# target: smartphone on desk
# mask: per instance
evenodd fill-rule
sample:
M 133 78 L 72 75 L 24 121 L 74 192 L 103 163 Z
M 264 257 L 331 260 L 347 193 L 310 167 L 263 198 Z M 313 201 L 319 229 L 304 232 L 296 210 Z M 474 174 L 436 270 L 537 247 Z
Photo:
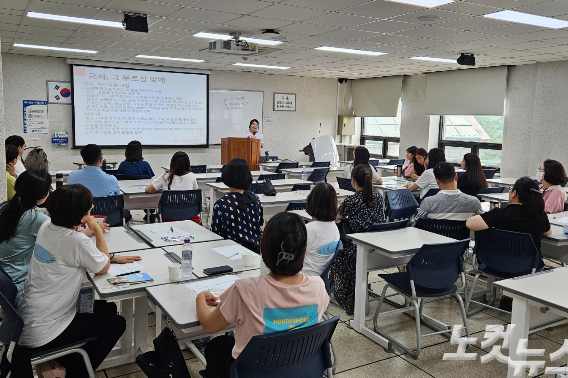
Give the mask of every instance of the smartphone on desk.
M 228 273 L 233 272 L 233 268 L 230 266 L 225 266 L 227 265 L 223 266 L 207 268 L 204 269 L 203 272 L 208 275 L 215 275 L 224 273 Z

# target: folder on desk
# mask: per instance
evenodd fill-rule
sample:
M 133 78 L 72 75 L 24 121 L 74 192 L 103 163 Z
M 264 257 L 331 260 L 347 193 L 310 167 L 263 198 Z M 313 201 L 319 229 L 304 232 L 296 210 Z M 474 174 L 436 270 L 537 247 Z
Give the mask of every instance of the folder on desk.
M 146 273 L 136 273 L 138 274 L 133 274 L 111 278 L 107 279 L 109 283 L 114 285 L 133 284 L 138 284 L 146 282 L 150 282 L 155 281 Z

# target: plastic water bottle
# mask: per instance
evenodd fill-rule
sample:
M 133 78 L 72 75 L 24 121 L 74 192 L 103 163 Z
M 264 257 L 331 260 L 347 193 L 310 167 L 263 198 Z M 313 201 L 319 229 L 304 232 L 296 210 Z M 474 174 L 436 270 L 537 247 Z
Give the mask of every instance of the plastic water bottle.
M 302 169 L 302 181 L 305 181 L 303 182 L 307 181 L 307 174 L 306 169 L 304 166 Z
M 181 274 L 181 278 L 187 278 L 191 277 L 192 273 L 192 260 L 193 254 L 191 242 L 191 238 L 184 239 L 184 244 L 182 248 Z

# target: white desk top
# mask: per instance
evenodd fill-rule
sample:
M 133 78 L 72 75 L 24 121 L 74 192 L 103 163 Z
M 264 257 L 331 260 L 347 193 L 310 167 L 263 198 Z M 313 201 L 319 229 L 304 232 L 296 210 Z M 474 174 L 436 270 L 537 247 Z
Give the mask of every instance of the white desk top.
M 98 275 L 88 274 L 88 278 L 101 298 L 107 298 L 130 294 L 143 292 L 147 287 L 161 285 L 172 283 L 169 279 L 168 265 L 172 263 L 166 256 L 168 254 L 161 248 L 155 248 L 128 252 L 124 252 L 123 255 L 137 255 L 143 259 L 138 262 L 145 267 L 141 272 L 149 275 L 155 281 L 131 285 L 112 285 L 106 280 L 114 277 L 110 274 Z M 196 279 L 194 275 L 189 279 L 185 279 L 185 281 Z
M 524 276 L 523 278 L 502 280 L 494 283 L 496 287 L 501 288 L 505 292 L 532 300 L 547 306 L 564 312 L 568 311 L 568 297 L 565 292 L 568 291 L 568 281 L 565 279 L 568 274 L 568 266 L 562 268 L 558 268 L 533 275 Z
M 142 179 L 140 180 L 122 180 L 118 181 L 121 191 L 125 194 L 145 194 L 145 189 L 152 181 L 152 179 Z
M 298 215 L 305 221 L 312 221 L 312 217 L 308 214 L 306 210 L 293 210 L 288 212 L 296 214 Z
M 376 159 L 370 158 L 369 161 L 378 161 L 379 164 L 385 165 L 392 159 L 383 159 L 385 158 Z M 354 161 L 352 160 L 348 160 L 350 161 L 340 161 L 341 164 L 353 164 Z
M 186 231 L 192 236 L 194 237 L 192 243 L 197 243 L 218 240 L 222 240 L 222 237 L 201 226 L 190 220 L 185 221 L 170 222 L 160 223 L 156 223 L 131 226 L 131 229 L 134 231 L 143 239 L 153 247 L 165 247 L 179 244 L 183 244 L 183 241 L 175 242 L 167 242 L 162 240 L 159 235 L 152 232 L 152 230 L 173 227 Z
M 544 243 L 546 243 L 559 246 L 563 246 L 568 245 L 568 234 L 563 233 L 563 228 L 564 227 L 552 224 L 551 225 L 552 234 L 549 236 L 543 236 L 542 241 Z
M 296 184 L 312 184 L 312 182 L 307 181 L 303 181 L 300 179 L 284 179 L 280 180 L 271 180 L 272 185 L 276 188 L 283 187 L 291 187 Z M 220 182 L 221 183 L 207 183 L 206 185 L 216 189 L 224 191 L 230 189 L 224 183 Z
M 113 227 L 110 232 L 106 231 L 104 233 L 104 237 L 108 247 L 109 253 L 123 252 L 127 251 L 131 251 L 143 249 L 148 249 L 152 248 L 133 232 L 122 227 Z M 95 245 L 95 239 L 94 234 L 91 238 Z
M 565 211 L 563 212 L 551 214 L 547 214 L 550 223 L 555 225 L 562 226 L 568 225 L 568 222 L 561 222 L 559 221 L 560 219 L 568 217 L 568 211 Z
M 263 206 L 273 206 L 286 203 L 293 202 L 306 202 L 309 191 L 299 190 L 301 191 L 279 192 L 274 196 L 266 196 L 262 194 L 258 195 L 260 201 Z M 342 200 L 348 196 L 355 194 L 350 191 L 335 188 L 337 195 L 338 200 Z
M 221 177 L 221 172 L 209 172 L 207 173 L 201 173 L 195 174 L 197 182 L 209 181 L 213 181 L 214 182 L 217 178 Z M 261 174 L 267 174 L 267 172 L 257 171 L 251 171 L 253 178 L 257 177 Z
M 249 267 L 244 267 L 242 264 L 242 259 L 234 260 L 229 259 L 211 249 L 214 248 L 237 245 L 238 244 L 231 240 L 221 240 L 219 241 L 206 242 L 193 244 L 193 258 L 192 262 L 193 266 L 193 274 L 199 278 L 205 278 L 210 276 L 202 272 L 204 269 L 226 265 L 233 267 L 233 273 L 256 269 L 260 269 L 260 255 L 255 256 L 253 266 Z M 181 258 L 181 253 L 182 245 L 163 247 L 166 252 L 174 253 Z
M 490 184 L 500 186 L 513 186 L 518 179 L 519 178 L 495 178 L 491 179 L 487 179 L 488 184 Z
M 314 167 L 316 168 L 310 167 L 305 167 L 307 168 L 303 168 L 283 169 L 281 170 L 282 172 L 294 174 L 301 174 L 304 169 L 305 169 L 307 173 L 311 173 L 315 169 L 322 169 L 327 167 Z M 331 166 L 330 168 L 329 166 L 329 172 L 332 172 L 339 171 L 343 172 L 344 168 L 342 167 L 335 167 Z
M 56 170 L 50 170 L 49 172 L 51 176 L 55 177 L 57 173 L 60 173 L 64 175 L 62 176 L 68 176 L 70 172 L 76 171 L 74 170 L 60 170 L 54 171 Z
M 450 238 L 413 227 L 407 227 L 401 229 L 377 232 L 359 233 L 347 235 L 357 244 L 362 244 L 368 247 L 383 251 L 390 254 L 396 254 L 415 253 L 424 244 L 446 243 L 455 241 L 455 239 Z
M 509 194 L 508 192 L 506 193 L 492 193 L 482 194 L 478 194 L 478 196 L 484 198 L 484 199 L 493 200 L 501 202 L 508 202 L 509 200 Z
M 196 298 L 198 294 L 192 290 L 186 287 L 186 283 L 174 283 L 169 285 L 153 286 L 146 289 L 147 294 L 152 300 L 168 317 L 177 328 L 184 329 L 199 326 L 200 324 L 197 318 L 196 309 Z M 260 275 L 260 269 L 243 272 L 237 275 L 240 278 L 255 277 Z

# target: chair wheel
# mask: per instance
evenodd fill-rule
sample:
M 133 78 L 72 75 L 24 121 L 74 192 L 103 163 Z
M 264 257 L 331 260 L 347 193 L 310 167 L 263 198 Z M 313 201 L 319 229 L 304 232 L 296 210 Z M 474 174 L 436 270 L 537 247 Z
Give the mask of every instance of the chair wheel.
M 391 344 L 389 342 L 389 344 L 388 348 L 383 347 L 383 349 L 386 351 L 384 352 L 391 353 L 395 353 L 394 349 L 393 349 Z

